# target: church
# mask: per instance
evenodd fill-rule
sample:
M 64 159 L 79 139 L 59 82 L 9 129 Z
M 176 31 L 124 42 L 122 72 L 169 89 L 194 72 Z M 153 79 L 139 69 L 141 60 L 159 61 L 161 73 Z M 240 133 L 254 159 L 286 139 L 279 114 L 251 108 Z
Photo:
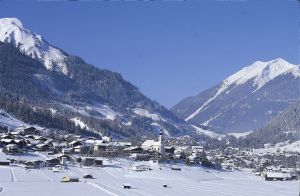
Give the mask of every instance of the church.
M 163 156 L 165 153 L 164 149 L 164 145 L 163 130 L 160 130 L 159 136 L 157 141 L 155 140 L 147 140 L 143 143 L 141 147 L 145 150 L 158 152 L 160 154 Z

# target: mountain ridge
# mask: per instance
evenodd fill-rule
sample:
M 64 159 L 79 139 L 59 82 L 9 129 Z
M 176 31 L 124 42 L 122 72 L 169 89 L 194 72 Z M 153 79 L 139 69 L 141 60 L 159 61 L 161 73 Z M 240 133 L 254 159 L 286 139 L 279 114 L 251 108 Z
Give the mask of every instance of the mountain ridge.
M 248 112 L 252 110 L 246 111 L 244 107 L 248 107 L 247 100 L 252 103 L 251 107 L 256 107 L 254 100 L 250 97 L 255 97 L 262 102 L 270 105 L 272 97 L 268 97 L 268 94 L 272 94 L 273 98 L 276 99 L 281 96 L 273 95 L 275 94 L 266 88 L 271 88 L 279 92 L 283 91 L 288 92 L 283 88 L 287 87 L 290 92 L 286 94 L 292 94 L 291 99 L 299 99 L 299 94 L 296 95 L 291 92 L 296 90 L 299 83 L 300 73 L 299 66 L 291 64 L 281 58 L 265 62 L 257 61 L 249 66 L 245 67 L 228 77 L 219 84 L 196 95 L 184 99 L 173 107 L 171 109 L 177 116 L 184 119 L 188 122 L 212 127 L 217 130 L 223 132 L 243 132 L 252 131 L 265 123 L 265 119 L 260 122 L 255 126 L 246 125 L 244 130 L 241 130 L 242 126 L 231 126 L 230 123 L 220 123 L 220 117 L 225 121 L 231 120 L 232 124 L 239 119 L 233 119 L 227 115 L 237 116 L 238 111 Z M 275 107 L 276 113 L 283 110 L 289 104 L 284 104 L 279 108 Z M 293 88 L 289 87 L 289 83 L 282 87 L 282 84 L 287 83 L 284 78 L 288 79 L 290 84 Z M 235 112 L 230 112 L 237 104 L 241 108 L 235 108 Z M 268 107 L 270 109 L 262 111 L 265 113 L 273 107 Z M 288 95 L 284 98 L 288 103 Z M 255 120 L 252 114 L 251 120 Z M 261 114 L 260 118 L 265 118 Z M 247 125 L 249 122 L 244 121 Z M 277 80 L 277 84 L 273 82 Z M 275 89 L 276 85 L 279 89 Z M 270 116 L 276 115 L 275 113 Z M 258 106 L 261 103 L 257 103 Z
M 14 104 L 19 104 L 19 107 L 25 107 L 27 112 L 38 110 L 49 118 L 52 116 L 63 116 L 67 120 L 66 124 L 75 123 L 78 125 L 84 123 L 90 130 L 89 131 L 105 134 L 110 134 L 124 137 L 152 135 L 156 134 L 157 128 L 164 129 L 171 135 L 177 134 L 182 132 L 181 125 L 185 125 L 184 121 L 178 118 L 171 112 L 157 102 L 150 99 L 141 93 L 136 86 L 127 81 L 118 73 L 107 70 L 103 70 L 87 63 L 79 57 L 70 55 L 60 49 L 51 45 L 40 36 L 25 28 L 19 19 L 0 19 L 0 68 L 1 72 L 0 85 L 3 93 L 3 105 L 12 112 L 16 116 L 28 120 L 14 109 Z M 4 104 L 8 97 L 12 97 L 15 102 L 8 106 Z M 136 113 L 135 109 L 144 110 L 148 112 L 140 113 Z M 156 115 L 160 118 L 151 119 L 151 115 Z M 20 99 L 26 101 L 21 104 Z M 63 129 L 70 126 L 62 126 Z M 50 55 L 54 53 L 58 55 Z

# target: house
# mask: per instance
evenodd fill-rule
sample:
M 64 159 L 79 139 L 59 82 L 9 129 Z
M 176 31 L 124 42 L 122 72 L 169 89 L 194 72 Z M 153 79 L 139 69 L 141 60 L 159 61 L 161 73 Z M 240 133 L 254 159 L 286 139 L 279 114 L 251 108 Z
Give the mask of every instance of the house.
M 94 166 L 102 166 L 103 164 L 103 160 L 97 159 L 95 159 L 94 164 Z
M 174 166 L 170 168 L 172 169 L 170 170 L 181 171 L 181 168 L 179 167 Z
M 150 166 L 141 164 L 142 165 L 135 165 L 130 168 L 134 171 L 147 171 L 151 170 Z
M 39 130 L 38 131 L 35 127 L 29 126 L 29 127 L 22 125 L 15 129 L 15 131 L 19 131 L 22 135 L 38 135 L 40 133 Z
M 128 183 L 123 183 L 123 188 L 126 189 L 131 189 L 131 185 Z
M 93 179 L 93 178 L 92 174 L 85 174 L 84 173 L 83 178 L 88 179 Z
M 268 181 L 275 181 L 273 180 L 277 181 L 290 180 L 292 180 L 292 177 L 290 173 L 274 172 L 266 172 L 265 175 L 265 180 Z
M 71 148 L 64 148 L 60 151 L 64 154 L 71 154 L 73 151 L 73 149 Z
M 90 166 L 94 165 L 94 163 L 96 159 L 97 158 L 91 157 L 86 157 L 82 158 L 82 162 L 81 160 L 82 165 L 86 166 Z
M 62 182 L 79 182 L 79 178 L 78 177 L 64 176 L 61 181 Z
M 43 167 L 45 164 L 45 162 L 40 160 L 34 160 L 30 161 L 26 161 L 24 164 L 25 166 L 25 169 L 37 169 Z
M 192 153 L 203 153 L 204 151 L 204 150 L 203 146 L 193 146 L 191 147 L 192 149 Z
M 174 147 L 164 147 L 165 152 L 166 154 L 170 154 L 174 155 L 175 149 Z
M 64 165 L 68 163 L 67 162 L 71 160 L 71 157 L 65 154 L 59 156 L 56 158 L 60 160 L 60 164 Z
M 10 164 L 10 162 L 8 161 L 0 161 L 0 166 L 9 166 Z
M 60 159 L 56 158 L 51 158 L 53 159 L 47 159 L 46 161 L 46 165 L 49 167 L 53 167 L 57 165 L 60 165 Z
M 142 153 L 143 152 L 143 148 L 138 146 L 132 146 L 127 148 L 126 149 L 125 147 L 124 152 L 131 153 Z
M 46 151 L 51 147 L 47 144 L 44 143 L 36 145 L 36 149 L 34 150 L 41 151 Z
M 129 157 L 133 159 L 133 160 L 140 161 L 149 161 L 151 157 L 149 154 L 142 154 L 134 153 L 129 156 Z
M 83 146 L 81 145 L 77 145 L 79 146 L 75 146 L 74 149 L 74 153 L 81 153 L 83 148 Z
M 77 140 L 70 142 L 69 145 L 70 147 L 75 148 L 77 146 L 82 146 L 83 145 L 81 141 Z
M 3 148 L 3 152 L 10 154 L 17 154 L 22 152 L 21 149 L 18 148 L 17 144 L 9 144 L 7 145 Z

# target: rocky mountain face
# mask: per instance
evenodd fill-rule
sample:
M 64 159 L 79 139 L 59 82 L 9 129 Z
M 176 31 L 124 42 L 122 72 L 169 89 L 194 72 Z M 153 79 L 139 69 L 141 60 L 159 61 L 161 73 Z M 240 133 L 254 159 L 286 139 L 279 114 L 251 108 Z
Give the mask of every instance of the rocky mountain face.
M 267 62 L 258 61 L 244 68 L 227 78 L 220 84 L 196 95 L 185 99 L 170 109 L 179 117 L 190 123 L 207 126 L 216 131 L 224 133 L 235 132 L 245 132 L 252 131 L 261 127 L 273 117 L 277 115 L 291 104 L 300 99 L 300 75 L 299 66 L 291 64 L 282 59 L 277 59 Z
M 38 124 L 49 128 L 66 129 L 81 131 L 82 130 L 89 132 L 128 138 L 129 137 L 150 136 L 156 134 L 159 129 L 163 128 L 167 134 L 174 135 L 181 134 L 181 125 L 185 126 L 185 122 L 176 117 L 173 113 L 158 103 L 143 95 L 134 85 L 123 79 L 120 74 L 107 70 L 103 70 L 84 62 L 81 58 L 70 55 L 46 42 L 41 36 L 25 28 L 19 20 L 14 18 L 5 18 L 0 20 L 0 89 L 1 93 L 0 98 L 0 107 L 5 111 L 14 115 L 25 122 Z

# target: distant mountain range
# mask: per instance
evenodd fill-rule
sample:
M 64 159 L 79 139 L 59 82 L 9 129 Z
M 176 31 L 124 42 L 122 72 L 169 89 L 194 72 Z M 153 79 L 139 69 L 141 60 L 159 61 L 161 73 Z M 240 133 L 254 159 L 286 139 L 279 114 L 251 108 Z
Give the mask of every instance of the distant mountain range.
M 170 109 L 178 116 L 188 122 L 197 125 L 207 126 L 214 131 L 222 133 L 239 132 L 249 132 L 260 128 L 271 119 L 279 114 L 289 106 L 300 99 L 300 73 L 299 66 L 291 64 L 281 58 L 265 62 L 258 61 L 242 69 L 236 73 L 230 76 L 218 85 L 198 94 L 198 95 L 186 98 Z
M 180 126 L 186 126 L 186 123 L 160 104 L 143 95 L 134 85 L 123 79 L 121 75 L 107 70 L 103 70 L 84 62 L 81 58 L 74 56 L 68 54 L 62 50 L 53 46 L 46 41 L 39 35 L 25 28 L 19 19 L 13 18 L 2 18 L 0 22 L 0 89 L 1 93 L 0 98 L 0 106 L 3 110 L 28 123 L 33 123 L 50 128 L 65 129 L 73 130 L 79 128 L 77 131 L 83 131 L 94 133 L 98 133 L 126 138 L 131 137 L 150 136 L 158 133 L 159 129 L 164 129 L 166 134 L 173 135 L 181 134 L 185 129 Z

